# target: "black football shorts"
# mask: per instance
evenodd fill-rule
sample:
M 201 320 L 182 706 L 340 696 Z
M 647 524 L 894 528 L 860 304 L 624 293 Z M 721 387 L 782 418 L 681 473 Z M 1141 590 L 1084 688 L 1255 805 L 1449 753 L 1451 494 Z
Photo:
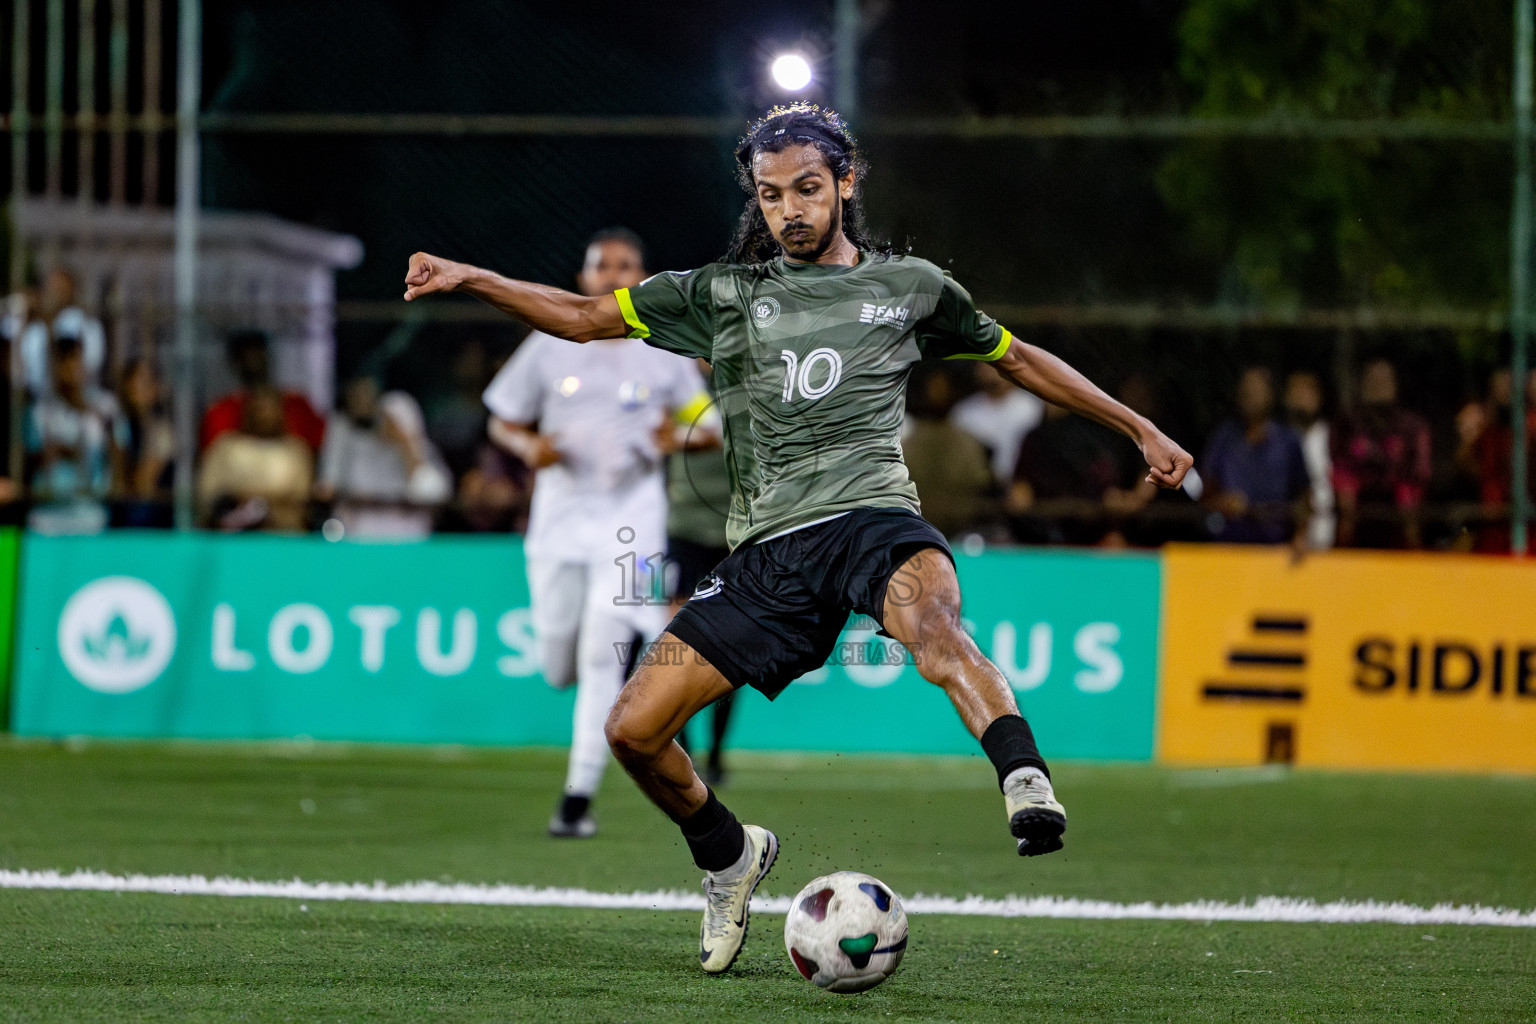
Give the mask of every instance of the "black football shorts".
M 729 554 L 728 548 L 705 545 L 678 536 L 668 535 L 666 580 L 668 597 L 675 600 L 684 600 L 696 590 L 698 586 Z
M 882 622 L 888 580 L 914 552 L 935 547 L 954 559 L 944 535 L 920 516 L 902 508 L 865 508 L 776 538 L 738 547 L 705 578 L 668 627 L 669 632 L 699 653 L 736 687 L 750 685 L 773 699 L 795 679 L 824 665 L 852 611 Z

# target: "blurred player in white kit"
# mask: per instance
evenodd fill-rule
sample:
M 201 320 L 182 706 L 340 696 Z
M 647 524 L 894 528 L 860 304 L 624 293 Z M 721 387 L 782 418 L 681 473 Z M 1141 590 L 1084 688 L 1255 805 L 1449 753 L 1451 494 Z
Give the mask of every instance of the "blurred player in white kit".
M 545 678 L 554 687 L 578 685 L 564 797 L 548 825 L 552 836 L 586 838 L 597 832 L 590 807 L 610 758 L 603 725 L 626 677 L 626 653 L 637 640 L 650 641 L 666 627 L 667 607 L 659 580 L 667 511 L 663 459 L 687 437 L 699 444 L 699 431 L 675 426 L 692 424 L 709 401 L 703 380 L 692 360 L 651 347 L 639 339 L 612 339 L 581 347 L 536 331 L 528 336 L 485 390 L 492 439 L 522 459 L 536 474 L 525 547 L 533 619 Z M 639 284 L 645 276 L 643 243 L 630 231 L 615 228 L 598 233 L 588 245 L 577 285 L 585 295 L 598 296 Z

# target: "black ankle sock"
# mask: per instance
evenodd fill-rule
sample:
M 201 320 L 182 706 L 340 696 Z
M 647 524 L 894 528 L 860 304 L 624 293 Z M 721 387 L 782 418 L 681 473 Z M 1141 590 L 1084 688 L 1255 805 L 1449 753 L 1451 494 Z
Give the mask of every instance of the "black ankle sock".
M 1049 780 L 1050 773 L 1038 749 L 1031 730 L 1025 719 L 1017 715 L 1005 715 L 993 721 L 979 739 L 984 751 L 997 770 L 1000 788 L 1008 775 L 1019 768 L 1032 767 L 1040 769 Z
M 560 819 L 567 824 L 571 824 L 581 819 L 589 809 L 592 800 L 589 796 L 565 795 L 559 810 Z
M 677 822 L 692 853 L 697 866 L 706 871 L 718 871 L 731 866 L 740 858 L 745 844 L 745 832 L 733 813 L 720 802 L 711 789 L 705 804 L 694 814 Z

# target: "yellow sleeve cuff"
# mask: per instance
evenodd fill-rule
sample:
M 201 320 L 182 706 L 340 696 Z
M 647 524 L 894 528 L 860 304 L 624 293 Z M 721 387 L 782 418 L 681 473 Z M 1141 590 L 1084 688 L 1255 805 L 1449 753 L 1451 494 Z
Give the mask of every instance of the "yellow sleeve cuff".
M 701 391 L 674 413 L 674 422 L 683 426 L 692 426 L 712 407 L 712 399 L 707 391 Z
M 624 319 L 631 329 L 625 337 L 644 339 L 650 336 L 650 330 L 638 317 L 628 288 L 621 288 L 614 293 L 619 305 Z
M 943 357 L 947 360 L 958 359 L 978 360 L 990 362 L 998 360 L 1007 352 L 1013 336 L 1006 328 L 1002 328 L 1001 338 L 997 346 L 988 353 L 958 353 Z

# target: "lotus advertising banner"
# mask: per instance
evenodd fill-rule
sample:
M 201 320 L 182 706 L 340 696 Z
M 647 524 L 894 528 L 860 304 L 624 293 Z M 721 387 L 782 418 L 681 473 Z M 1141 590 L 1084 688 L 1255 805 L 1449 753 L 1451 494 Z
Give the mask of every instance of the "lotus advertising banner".
M 982 650 L 1004 673 L 1047 758 L 1148 760 L 1152 757 L 1158 651 L 1160 568 L 1156 555 L 1000 549 L 973 556 L 957 554 L 965 626 Z M 980 751 L 940 688 L 925 681 L 897 643 L 879 637 L 871 620 L 854 618 L 828 665 L 794 683 L 772 705 L 749 694 L 751 728 L 741 730 L 755 745 L 788 749 L 968 753 Z
M 332 544 L 318 539 L 123 532 L 87 538 L 27 537 L 21 576 L 13 728 L 18 734 L 261 739 L 302 736 L 331 740 L 557 745 L 569 740 L 572 693 L 550 689 L 539 676 L 521 546 L 518 538 L 444 537 L 411 544 Z M 967 625 L 1008 677 L 1050 756 L 1147 759 L 1152 751 L 1159 575 L 1156 558 L 1075 553 L 992 552 L 959 559 Z M 738 748 L 963 753 L 977 750 L 939 689 L 924 681 L 899 646 L 874 634 L 872 622 L 853 620 L 829 665 L 792 686 L 772 705 L 755 692 L 741 696 L 729 743 Z M 624 592 L 624 566 L 614 566 L 614 591 Z
M 20 734 L 227 738 L 310 737 L 372 741 L 559 742 L 568 731 L 569 697 L 544 686 L 537 673 L 520 544 L 502 541 L 443 539 L 424 544 L 330 544 L 318 539 L 123 532 L 83 538 L 27 537 L 24 551 L 13 729 Z

